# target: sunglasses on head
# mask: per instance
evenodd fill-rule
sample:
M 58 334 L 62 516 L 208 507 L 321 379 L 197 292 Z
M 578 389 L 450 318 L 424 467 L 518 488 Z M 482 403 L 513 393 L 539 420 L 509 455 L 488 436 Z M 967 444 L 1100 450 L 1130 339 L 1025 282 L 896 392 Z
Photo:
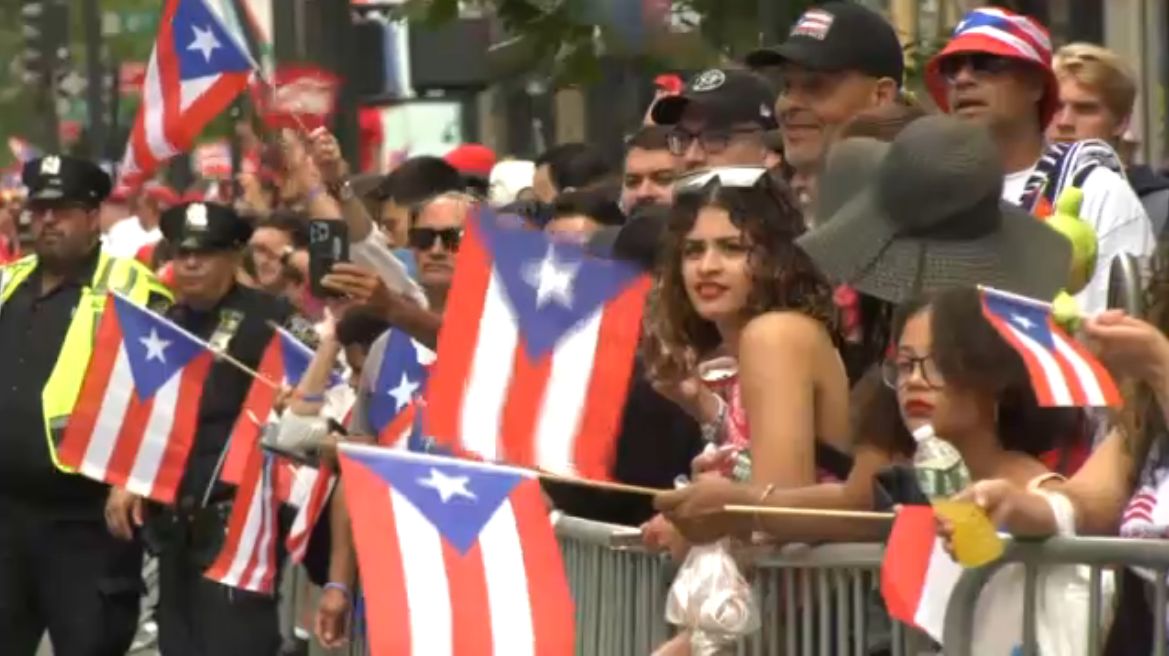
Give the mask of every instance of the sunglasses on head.
M 992 54 L 974 52 L 976 53 L 961 53 L 946 57 L 939 62 L 939 71 L 946 80 L 953 81 L 962 70 L 969 66 L 971 71 L 976 74 L 983 74 L 998 75 L 1014 68 L 1017 63 L 1013 59 Z
M 677 180 L 674 187 L 676 193 L 688 191 L 699 190 L 705 187 L 716 178 L 722 187 L 745 188 L 752 188 L 760 184 L 761 180 L 767 177 L 769 170 L 765 167 L 754 167 L 740 166 L 738 167 L 719 167 L 695 172 L 684 175 Z
M 458 250 L 463 234 L 463 228 L 448 228 L 440 229 L 415 227 L 408 231 L 408 242 L 411 248 L 419 250 L 430 250 L 437 241 L 441 241 L 442 245 L 449 251 L 454 252 Z

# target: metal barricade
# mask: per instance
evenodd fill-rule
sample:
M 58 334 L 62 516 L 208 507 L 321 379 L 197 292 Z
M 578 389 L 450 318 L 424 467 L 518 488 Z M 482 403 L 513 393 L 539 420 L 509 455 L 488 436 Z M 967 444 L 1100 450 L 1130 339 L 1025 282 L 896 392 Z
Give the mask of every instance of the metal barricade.
M 748 570 L 763 617 L 760 631 L 737 644 L 735 652 L 741 656 L 863 656 L 879 654 L 901 655 L 912 653 L 907 647 L 917 636 L 887 619 L 876 587 L 883 549 L 880 544 L 838 544 L 813 547 L 793 546 L 781 550 L 763 549 L 751 554 Z M 664 620 L 666 597 L 676 569 L 665 556 L 648 553 L 640 545 L 637 530 L 561 515 L 555 526 L 576 604 L 577 655 L 583 656 L 647 656 L 675 632 Z
M 1039 654 L 1036 636 L 1036 601 L 1039 577 L 1039 567 L 1057 565 L 1082 565 L 1090 567 L 1087 633 L 1088 653 L 1094 656 L 1101 653 L 1103 640 L 1102 575 L 1103 570 L 1130 567 L 1150 569 L 1152 617 L 1153 656 L 1167 655 L 1166 634 L 1166 609 L 1167 591 L 1166 578 L 1169 573 L 1169 544 L 1162 540 L 1130 540 L 1111 538 L 1052 538 L 1041 542 L 1015 541 L 1009 544 L 1003 557 L 991 565 L 965 571 L 951 594 L 947 608 L 944 630 L 945 656 L 974 656 L 975 612 L 979 596 L 993 575 L 1004 566 L 1015 562 L 1024 567 L 1023 622 L 1022 656 L 1035 656 Z

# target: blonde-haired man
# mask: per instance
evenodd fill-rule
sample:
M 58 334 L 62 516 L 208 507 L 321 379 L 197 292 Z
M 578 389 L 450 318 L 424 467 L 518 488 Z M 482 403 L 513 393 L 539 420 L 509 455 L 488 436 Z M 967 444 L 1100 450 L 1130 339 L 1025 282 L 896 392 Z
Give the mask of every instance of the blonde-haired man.
M 1108 141 L 1120 152 L 1127 152 L 1121 142 L 1127 131 L 1137 92 L 1135 77 L 1127 64 L 1113 51 L 1092 43 L 1071 43 L 1058 50 L 1053 59 L 1053 68 L 1059 83 L 1059 105 L 1046 131 L 1049 140 L 1071 142 L 1094 138 Z M 1155 234 L 1160 236 L 1169 218 L 1169 180 L 1145 165 L 1135 165 L 1126 160 L 1126 176 L 1145 207 Z
M 1101 46 L 1089 43 L 1072 43 L 1059 49 L 1053 59 L 1053 68 L 1059 83 L 1059 106 L 1048 128 L 1048 137 L 1054 141 L 1075 141 L 1094 138 L 1105 140 L 1116 145 L 1127 128 L 1137 92 L 1134 77 L 1128 66 L 1116 53 Z

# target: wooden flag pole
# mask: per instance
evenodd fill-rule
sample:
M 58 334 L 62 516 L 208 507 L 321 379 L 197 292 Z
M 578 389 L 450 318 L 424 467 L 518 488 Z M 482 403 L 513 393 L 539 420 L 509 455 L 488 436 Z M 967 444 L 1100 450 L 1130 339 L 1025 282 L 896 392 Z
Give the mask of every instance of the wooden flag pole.
M 549 472 L 537 471 L 538 476 L 542 479 L 550 481 L 587 487 L 591 487 L 620 492 L 653 496 L 669 490 L 605 481 L 600 481 L 571 476 L 548 473 Z
M 743 505 L 726 505 L 722 509 L 727 512 L 762 515 L 795 516 L 844 519 L 853 519 L 891 521 L 895 518 L 896 514 L 892 512 L 856 511 L 804 508 Z

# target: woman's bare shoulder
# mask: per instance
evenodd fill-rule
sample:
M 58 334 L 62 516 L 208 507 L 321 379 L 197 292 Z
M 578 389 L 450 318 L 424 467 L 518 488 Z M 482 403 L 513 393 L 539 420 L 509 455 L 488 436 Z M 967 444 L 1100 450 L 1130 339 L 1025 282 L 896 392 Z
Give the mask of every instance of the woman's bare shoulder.
M 825 346 L 832 347 L 832 343 L 826 326 L 820 321 L 801 312 L 795 311 L 770 311 L 754 317 L 744 326 L 740 339 L 740 349 L 745 352 L 749 350 L 783 350 L 819 348 Z

